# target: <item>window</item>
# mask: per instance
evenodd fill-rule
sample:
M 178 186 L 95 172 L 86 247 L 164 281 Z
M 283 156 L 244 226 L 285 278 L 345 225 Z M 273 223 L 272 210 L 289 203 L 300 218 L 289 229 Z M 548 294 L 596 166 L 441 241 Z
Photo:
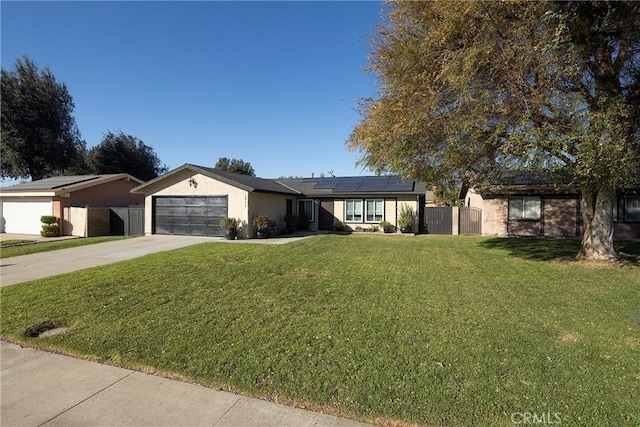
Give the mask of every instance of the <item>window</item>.
M 362 222 L 363 218 L 362 213 L 362 200 L 345 200 L 345 222 Z
M 640 221 L 640 197 L 629 197 L 629 196 L 625 198 L 625 221 Z
M 522 220 L 539 220 L 540 218 L 541 202 L 540 197 L 514 197 L 509 199 L 509 204 L 508 213 L 509 219 Z
M 381 198 L 377 200 L 366 200 L 366 222 L 375 222 L 377 223 L 382 221 L 384 216 L 384 202 Z
M 300 199 L 302 200 L 298 200 L 298 216 L 302 215 L 303 213 L 308 217 L 310 222 L 314 222 L 314 201 L 311 199 Z

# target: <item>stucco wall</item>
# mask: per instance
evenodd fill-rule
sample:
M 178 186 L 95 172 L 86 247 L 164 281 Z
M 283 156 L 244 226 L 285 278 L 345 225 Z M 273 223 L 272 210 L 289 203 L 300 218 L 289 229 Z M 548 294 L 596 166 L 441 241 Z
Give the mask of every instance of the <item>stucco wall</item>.
M 507 225 L 508 203 L 506 199 L 485 199 L 481 208 L 482 210 L 482 235 L 507 235 Z
M 412 206 L 416 213 L 418 212 L 418 203 L 415 196 L 395 197 L 366 197 L 365 199 L 384 199 L 384 220 L 390 222 L 392 225 L 397 226 L 397 219 L 399 210 L 401 205 L 405 205 Z M 379 222 L 374 223 L 364 222 L 344 222 L 345 214 L 344 210 L 345 206 L 345 199 L 362 199 L 362 197 L 348 197 L 344 199 L 335 199 L 334 202 L 334 215 L 336 219 L 342 221 L 347 226 L 353 230 L 357 227 L 368 228 L 372 225 L 378 225 Z
M 195 174 L 189 170 L 183 170 L 183 171 L 159 181 L 154 185 L 148 189 L 148 194 L 145 198 L 145 234 L 152 234 L 152 226 L 153 206 L 152 199 L 153 196 L 220 196 L 228 195 L 228 216 L 240 219 L 244 225 L 248 223 L 249 219 L 247 215 L 248 201 L 248 192 L 200 174 Z M 188 182 L 192 176 L 196 184 Z
M 265 215 L 271 220 L 277 222 L 279 228 L 284 228 L 284 217 L 286 214 L 286 200 L 289 199 L 293 200 L 293 209 L 295 214 L 297 207 L 296 199 L 294 195 L 285 195 L 270 193 L 253 192 L 249 193 L 248 202 L 249 223 L 256 215 Z M 247 227 L 243 237 L 251 237 L 255 231 L 252 227 Z M 317 211 L 315 217 L 315 222 L 317 225 Z
M 139 185 L 136 181 L 122 179 L 115 181 L 109 182 L 96 186 L 72 192 L 69 197 L 57 197 L 56 200 L 60 200 L 63 207 L 71 206 L 80 207 L 88 206 L 93 207 L 126 207 L 134 205 L 142 205 L 144 202 L 144 195 L 130 193 L 131 189 Z
M 578 218 L 578 199 L 551 199 L 545 198 L 543 202 L 544 235 L 551 237 L 577 237 L 576 230 Z

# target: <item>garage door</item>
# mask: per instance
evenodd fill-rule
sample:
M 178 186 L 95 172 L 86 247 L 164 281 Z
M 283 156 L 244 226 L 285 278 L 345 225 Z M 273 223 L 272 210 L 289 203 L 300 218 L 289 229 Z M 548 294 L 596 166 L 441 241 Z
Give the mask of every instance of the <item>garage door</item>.
M 224 235 L 224 230 L 219 226 L 220 219 L 227 216 L 228 208 L 227 196 L 180 197 L 159 197 L 154 197 L 154 233 L 162 234 L 218 236 Z
M 2 201 L 3 230 L 7 233 L 28 234 L 40 234 L 42 224 L 40 218 L 44 215 L 52 215 L 53 210 L 52 201 L 38 201 Z

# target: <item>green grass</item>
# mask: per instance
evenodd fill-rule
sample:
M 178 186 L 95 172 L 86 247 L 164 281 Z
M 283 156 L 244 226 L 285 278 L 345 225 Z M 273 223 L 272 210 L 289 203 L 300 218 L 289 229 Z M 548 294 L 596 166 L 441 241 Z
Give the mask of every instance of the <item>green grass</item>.
M 511 413 L 559 413 L 563 425 L 638 425 L 640 421 L 640 324 L 640 267 L 632 264 L 614 266 L 563 260 L 576 242 L 548 240 L 491 239 L 456 236 L 345 236 L 327 235 L 280 246 L 209 243 L 1 289 L 2 337 L 32 346 L 52 347 L 65 352 L 121 366 L 164 373 L 220 388 L 377 423 L 401 421 L 427 425 L 512 425 Z M 71 327 L 66 334 L 45 338 L 27 338 L 24 332 L 46 322 Z
M 123 236 L 101 236 L 99 237 L 79 238 L 75 239 L 61 240 L 46 242 L 40 242 L 31 244 L 15 246 L 7 246 L 9 241 L 4 241 L 0 247 L 0 259 L 23 255 L 69 248 L 123 239 Z

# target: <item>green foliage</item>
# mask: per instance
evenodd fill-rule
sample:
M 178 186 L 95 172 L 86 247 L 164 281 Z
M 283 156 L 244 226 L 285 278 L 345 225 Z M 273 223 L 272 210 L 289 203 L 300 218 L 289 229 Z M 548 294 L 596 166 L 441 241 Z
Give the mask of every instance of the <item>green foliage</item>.
M 168 170 L 167 166 L 162 164 L 151 146 L 147 145 L 136 137 L 119 132 L 115 134 L 111 132 L 106 133 L 101 143 L 89 150 L 87 154 L 86 161 L 88 169 L 91 173 L 100 174 L 127 173 L 144 181 L 152 179 L 164 173 Z
M 258 215 L 252 219 L 251 224 L 252 226 L 256 228 L 257 231 L 263 231 L 268 229 L 269 225 L 269 218 L 265 215 Z
M 226 230 L 231 231 L 237 231 L 241 223 L 241 220 L 237 218 L 225 217 L 220 220 L 220 226 Z
M 298 229 L 298 219 L 296 215 L 290 214 L 288 214 L 283 217 L 285 224 L 286 230 L 291 233 Z
M 417 220 L 416 213 L 412 206 L 404 204 L 402 204 L 399 213 L 397 222 L 399 227 L 403 229 L 413 229 L 415 225 Z
M 29 177 L 33 180 L 59 175 L 68 168 L 82 163 L 82 155 L 85 149 L 85 142 L 81 140 L 73 115 L 74 104 L 65 84 L 56 80 L 48 67 L 40 71 L 32 60 L 26 56 L 16 61 L 13 70 L 1 69 L 1 106 L 0 129 L 3 141 L 0 145 L 1 173 L 3 178 L 25 178 Z
M 304 212 L 301 212 L 298 218 L 298 222 L 300 230 L 307 230 L 309 227 L 310 223 L 310 219 L 308 215 Z
M 364 99 L 361 104 L 362 122 L 354 128 L 349 141 L 350 148 L 363 153 L 362 162 L 377 172 L 390 171 L 432 182 L 467 183 L 480 188 L 514 170 L 554 176 L 559 171 L 570 177 L 583 193 L 593 193 L 593 202 L 582 206 L 585 240 L 597 242 L 601 249 L 613 251 L 612 243 L 602 236 L 610 236 L 613 224 L 607 215 L 613 190 L 638 180 L 637 169 L 640 164 L 640 3 L 634 2 L 430 2 L 390 1 L 388 23 L 380 27 L 373 49 L 370 70 L 382 81 L 378 99 Z
M 392 233 L 396 231 L 394 226 L 388 221 L 381 221 L 379 225 L 382 230 L 386 233 Z
M 344 223 L 343 222 L 338 220 L 334 223 L 333 228 L 334 231 L 346 231 L 346 228 Z
M 41 216 L 41 222 L 48 225 L 57 223 L 57 218 L 58 217 L 54 216 L 44 215 L 46 216 Z
M 255 176 L 255 171 L 251 164 L 240 159 L 230 159 L 226 157 L 220 157 L 213 168 L 251 176 Z
M 41 233 L 40 234 L 44 237 L 58 237 L 60 234 L 60 230 L 58 225 L 56 224 L 43 224 L 41 229 Z
M 638 417 L 638 323 L 638 291 L 640 268 L 565 261 L 581 244 L 571 239 L 494 239 L 454 236 L 426 236 L 407 239 L 384 236 L 323 235 L 285 245 L 223 244 L 208 243 L 35 281 L 0 288 L 1 337 L 24 345 L 42 347 L 135 370 L 142 369 L 249 396 L 306 407 L 382 425 L 465 426 L 513 426 L 509 416 L 514 412 L 562 412 L 562 425 L 634 426 Z M 24 337 L 25 329 L 49 320 L 70 327 L 67 334 L 38 339 Z

